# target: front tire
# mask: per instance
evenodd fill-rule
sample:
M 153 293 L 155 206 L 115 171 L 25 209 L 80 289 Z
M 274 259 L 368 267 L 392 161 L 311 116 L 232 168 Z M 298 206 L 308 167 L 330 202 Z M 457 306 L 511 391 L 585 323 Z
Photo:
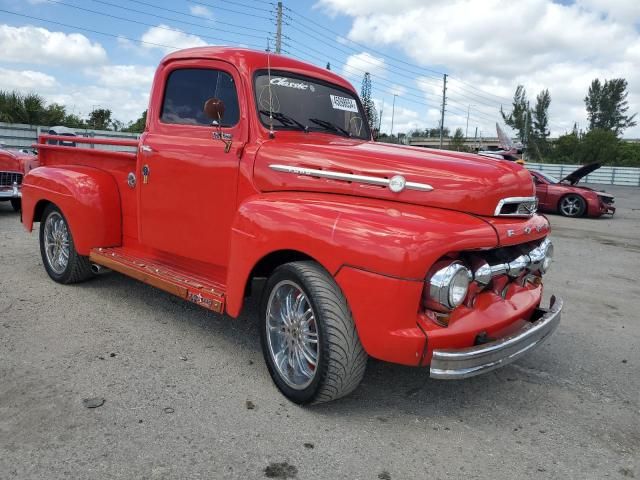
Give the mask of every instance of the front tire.
M 583 197 L 579 195 L 575 194 L 569 194 L 562 197 L 559 202 L 558 207 L 560 213 L 565 216 L 570 217 L 579 217 L 583 216 L 586 210 L 586 203 Z
M 320 265 L 310 260 L 285 264 L 277 268 L 267 282 L 263 293 L 260 311 L 260 329 L 263 352 L 268 369 L 275 384 L 287 398 L 298 404 L 322 403 L 348 395 L 357 387 L 363 378 L 368 357 L 361 344 L 347 302 L 335 281 Z
M 82 282 L 94 276 L 91 270 L 91 265 L 88 258 L 80 255 L 76 251 L 69 225 L 65 217 L 57 206 L 50 204 L 44 210 L 39 233 L 41 256 L 46 270 L 49 276 L 58 283 L 67 284 Z

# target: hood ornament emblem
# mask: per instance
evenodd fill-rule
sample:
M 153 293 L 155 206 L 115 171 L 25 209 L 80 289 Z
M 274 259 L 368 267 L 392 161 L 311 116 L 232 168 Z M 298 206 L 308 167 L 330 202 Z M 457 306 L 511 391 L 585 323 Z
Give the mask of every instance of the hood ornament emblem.
M 406 179 L 401 175 L 395 175 L 389 180 L 389 184 L 388 185 L 390 190 L 395 193 L 399 193 L 399 192 L 403 191 L 406 185 Z

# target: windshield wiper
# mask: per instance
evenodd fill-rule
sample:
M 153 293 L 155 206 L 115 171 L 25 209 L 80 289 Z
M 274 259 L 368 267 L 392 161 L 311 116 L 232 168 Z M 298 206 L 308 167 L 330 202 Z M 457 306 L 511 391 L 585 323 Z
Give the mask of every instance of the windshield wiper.
M 310 121 L 324 128 L 324 129 L 339 133 L 347 137 L 351 137 L 351 133 L 348 131 L 328 121 L 316 118 L 309 118 L 309 122 Z
M 279 112 L 270 112 L 267 110 L 260 110 L 260 113 L 264 115 L 269 116 L 278 121 L 284 126 L 289 127 L 297 127 L 301 130 L 306 132 L 308 131 L 308 127 L 299 122 L 293 118 L 283 113 Z

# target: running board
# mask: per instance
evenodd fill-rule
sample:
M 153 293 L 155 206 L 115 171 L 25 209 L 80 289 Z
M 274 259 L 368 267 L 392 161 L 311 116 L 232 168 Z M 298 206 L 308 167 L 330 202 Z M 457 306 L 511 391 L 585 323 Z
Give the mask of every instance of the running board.
M 120 248 L 99 248 L 91 250 L 89 258 L 91 262 L 118 272 L 155 287 L 215 312 L 222 313 L 224 309 L 224 287 L 214 282 L 207 281 L 192 276 L 187 273 L 162 263 L 133 255 Z

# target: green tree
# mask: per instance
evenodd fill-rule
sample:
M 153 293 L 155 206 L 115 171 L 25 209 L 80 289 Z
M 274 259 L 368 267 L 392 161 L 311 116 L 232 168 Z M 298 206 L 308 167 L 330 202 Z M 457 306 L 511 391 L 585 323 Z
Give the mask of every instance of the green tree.
M 465 146 L 464 144 L 465 138 L 462 128 L 457 128 L 451 140 L 450 145 L 452 150 L 463 151 Z
M 548 117 L 548 111 L 551 101 L 551 97 L 548 88 L 540 92 L 536 98 L 536 104 L 532 112 L 532 126 L 530 143 L 532 148 L 530 148 L 530 154 L 534 157 L 539 160 L 548 154 L 549 148 L 547 140 L 550 133 L 548 129 L 549 120 Z
M 505 124 L 512 128 L 518 132 L 518 138 L 521 142 L 525 143 L 530 136 L 532 127 L 531 114 L 529 107 L 525 89 L 522 85 L 518 85 L 514 94 L 511 112 L 507 115 L 501 107 L 500 112 Z
M 377 128 L 378 120 L 377 112 L 373 101 L 371 97 L 372 87 L 371 82 L 371 78 L 370 73 L 366 72 L 363 77 L 360 97 L 367 120 L 369 126 L 372 131 Z
M 142 133 L 145 129 L 147 114 L 147 109 L 142 114 L 140 118 L 139 118 L 134 122 L 130 124 L 127 128 L 123 129 L 123 131 L 134 133 Z
M 628 95 L 627 89 L 628 85 L 626 80 L 622 78 L 615 78 L 617 79 L 607 80 L 602 84 L 599 79 L 594 79 L 589 87 L 587 95 L 584 99 L 588 117 L 590 130 L 598 129 L 612 131 L 616 136 L 620 136 L 625 129 L 635 126 L 637 123 L 635 120 L 636 114 L 630 115 L 627 114 L 629 108 L 627 99 Z
M 61 125 L 64 123 L 66 116 L 66 110 L 64 106 L 56 103 L 50 103 L 46 108 L 44 113 L 43 124 L 49 126 Z
M 596 128 L 589 131 L 582 137 L 575 155 L 576 163 L 585 164 L 596 162 L 604 164 L 615 164 L 620 141 L 617 137 L 613 130 L 600 129 Z
M 112 113 L 110 109 L 104 109 L 95 109 L 90 112 L 88 121 L 87 122 L 90 127 L 94 129 L 103 130 L 108 129 L 111 125 L 112 121 L 111 117 Z
M 62 125 L 71 128 L 87 128 L 86 122 L 78 116 L 74 114 L 67 114 L 63 120 Z

